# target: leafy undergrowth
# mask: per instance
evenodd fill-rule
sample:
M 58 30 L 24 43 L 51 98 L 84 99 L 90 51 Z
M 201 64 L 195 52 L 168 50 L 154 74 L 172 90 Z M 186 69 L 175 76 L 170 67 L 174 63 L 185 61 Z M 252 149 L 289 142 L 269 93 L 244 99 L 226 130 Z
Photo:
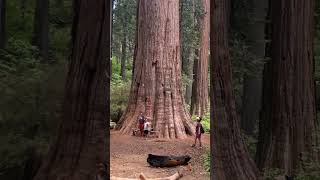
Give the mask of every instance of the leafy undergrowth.
M 201 123 L 203 126 L 205 133 L 210 133 L 210 114 L 209 112 L 207 113 L 203 116 L 202 115 L 202 119 Z M 192 120 L 195 122 L 196 122 L 197 116 L 193 115 L 195 116 L 192 116 Z
M 207 172 L 210 172 L 210 166 L 211 162 L 210 157 L 210 151 L 208 148 L 205 153 L 204 153 L 202 157 L 205 169 Z

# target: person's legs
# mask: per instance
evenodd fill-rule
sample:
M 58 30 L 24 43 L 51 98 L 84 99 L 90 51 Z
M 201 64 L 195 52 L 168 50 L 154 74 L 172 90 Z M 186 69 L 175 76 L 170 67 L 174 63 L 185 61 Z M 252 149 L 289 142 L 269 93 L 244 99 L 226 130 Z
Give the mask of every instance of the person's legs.
M 144 135 L 144 133 L 143 124 L 140 124 L 140 132 L 142 138 Z
M 202 147 L 201 139 L 201 135 L 199 138 L 200 147 Z
M 197 146 L 196 145 L 197 137 L 196 135 L 194 143 L 192 146 L 193 147 Z

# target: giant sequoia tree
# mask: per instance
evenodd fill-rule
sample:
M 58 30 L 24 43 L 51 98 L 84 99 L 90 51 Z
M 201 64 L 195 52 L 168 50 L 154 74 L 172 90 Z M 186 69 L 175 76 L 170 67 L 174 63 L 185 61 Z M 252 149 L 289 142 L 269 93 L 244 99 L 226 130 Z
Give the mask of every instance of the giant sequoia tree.
M 144 112 L 146 117 L 151 120 L 154 128 L 160 132 L 160 137 L 171 138 L 182 138 L 186 137 L 187 133 L 194 134 L 194 126 L 189 115 L 184 106 L 184 102 L 182 92 L 181 75 L 180 52 L 179 27 L 179 1 L 175 0 L 155 0 L 151 1 L 147 0 L 139 0 L 138 9 L 138 24 L 136 48 L 134 59 L 134 64 L 132 84 L 130 94 L 128 105 L 126 111 L 120 120 L 121 133 L 131 133 L 131 129 L 137 125 L 137 117 L 140 112 Z
M 111 1 L 102 0 L 84 1 L 74 0 L 74 15 L 72 33 L 72 42 L 73 46 L 68 75 L 66 83 L 63 114 L 62 120 L 59 129 L 57 140 L 50 149 L 48 156 L 44 162 L 37 175 L 35 180 L 91 180 L 96 179 L 97 169 L 96 164 L 105 161 L 109 157 L 108 134 L 109 104 L 110 50 L 108 47 L 110 40 Z
M 213 0 L 211 3 L 211 19 L 210 23 L 211 31 L 210 43 L 211 51 L 211 80 L 210 92 L 211 94 L 211 129 L 214 131 L 211 134 L 211 165 L 212 179 L 223 180 L 256 180 L 257 178 L 258 171 L 254 162 L 250 157 L 247 151 L 241 135 L 238 119 L 235 108 L 235 103 L 232 85 L 232 77 L 231 64 L 228 46 L 228 32 L 229 22 L 228 20 L 230 8 L 230 2 L 227 0 Z
M 260 168 L 277 168 L 284 169 L 286 174 L 292 175 L 303 153 L 308 153 L 312 156 L 312 146 L 315 140 L 313 136 L 316 124 L 315 93 L 314 68 L 314 48 L 313 44 L 315 32 L 314 12 L 315 4 L 315 0 L 307 0 L 303 1 L 299 0 L 271 0 L 271 11 L 272 27 L 270 52 L 271 61 L 265 66 L 262 116 L 262 120 L 260 124 L 260 136 L 257 153 L 257 163 Z
M 34 29 L 33 42 L 39 49 L 40 55 L 42 59 L 42 60 L 47 61 L 49 57 L 49 19 L 48 21 L 49 15 L 49 0 L 37 0 L 36 3 L 35 13 L 34 20 Z
M 209 46 L 210 14 L 210 0 L 202 0 L 203 13 L 200 24 L 201 24 L 200 29 L 200 40 L 199 59 L 195 62 L 194 67 L 195 65 L 195 70 L 194 74 L 195 74 L 192 88 L 191 109 L 191 114 L 195 114 L 196 115 L 201 116 L 207 111 L 209 98 L 208 97 L 208 72 Z

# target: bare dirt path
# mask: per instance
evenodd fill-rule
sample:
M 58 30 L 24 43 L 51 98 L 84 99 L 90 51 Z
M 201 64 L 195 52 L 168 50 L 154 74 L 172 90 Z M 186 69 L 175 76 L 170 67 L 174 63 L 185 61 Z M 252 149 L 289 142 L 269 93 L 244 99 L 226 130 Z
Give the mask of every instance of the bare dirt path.
M 210 139 L 208 134 L 205 134 L 203 138 L 203 143 L 204 147 L 200 149 L 199 147 L 191 147 L 193 141 L 193 137 L 182 140 L 163 140 L 152 138 L 145 138 L 133 136 L 121 135 L 116 131 L 111 131 L 110 147 L 111 147 L 110 157 L 111 165 L 111 176 L 130 178 L 137 178 L 142 171 L 148 178 L 155 178 L 171 176 L 178 171 L 182 172 L 183 176 L 182 180 L 210 180 L 210 174 L 206 172 L 203 163 L 203 154 L 209 150 Z M 147 162 L 147 158 L 148 154 L 165 155 L 188 155 L 192 157 L 191 161 L 191 170 L 186 166 L 181 166 L 170 168 L 152 168 Z

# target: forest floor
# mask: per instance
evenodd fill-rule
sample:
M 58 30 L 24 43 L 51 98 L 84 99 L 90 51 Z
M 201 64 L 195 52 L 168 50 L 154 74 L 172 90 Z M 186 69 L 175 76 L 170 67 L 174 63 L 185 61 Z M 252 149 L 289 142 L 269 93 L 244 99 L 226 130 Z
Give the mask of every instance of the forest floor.
M 205 171 L 203 160 L 203 154 L 207 151 L 209 151 L 210 143 L 210 139 L 209 134 L 204 134 L 202 138 L 204 148 L 199 148 L 198 143 L 196 147 L 191 147 L 194 140 L 192 136 L 183 140 L 162 140 L 155 138 L 145 138 L 137 136 L 122 135 L 117 131 L 111 130 L 111 137 L 110 142 L 111 152 L 110 156 L 111 166 L 111 176 L 126 178 L 138 178 L 139 174 L 142 173 L 148 178 L 157 178 L 170 176 L 178 171 L 183 174 L 182 180 L 210 180 L 210 173 Z M 191 165 L 191 170 L 186 166 L 182 166 L 167 168 L 155 168 L 150 166 L 147 162 L 148 154 L 165 155 L 188 155 L 192 157 L 190 161 Z

